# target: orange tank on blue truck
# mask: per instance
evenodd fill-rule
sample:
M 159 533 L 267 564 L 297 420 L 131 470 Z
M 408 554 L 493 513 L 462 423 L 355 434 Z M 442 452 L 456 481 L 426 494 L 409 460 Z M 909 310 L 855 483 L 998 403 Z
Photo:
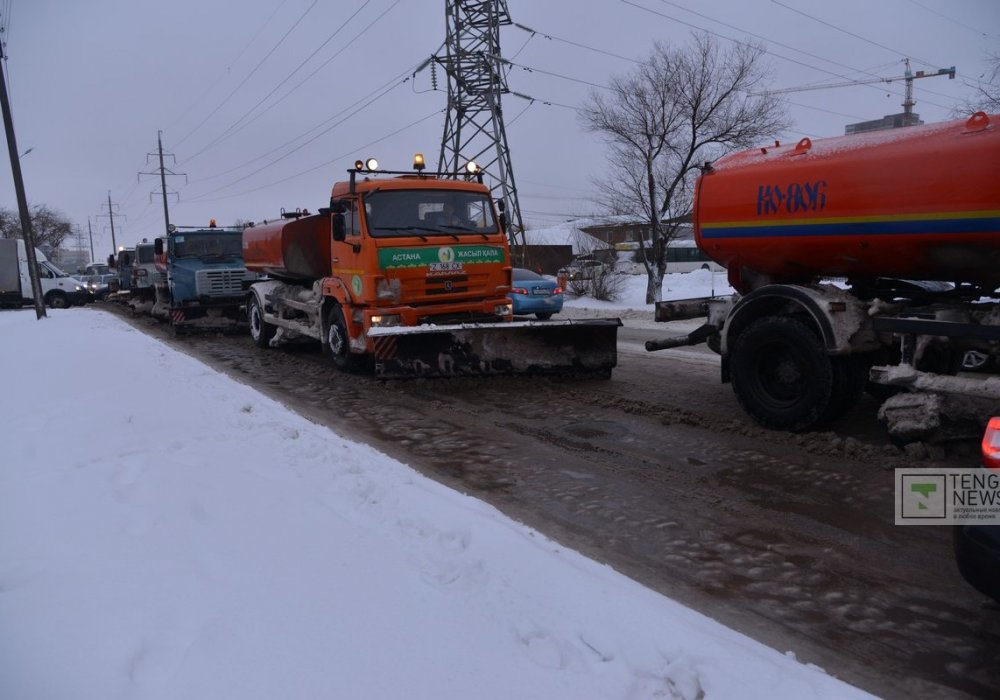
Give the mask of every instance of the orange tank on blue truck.
M 739 292 L 733 298 L 697 299 L 657 304 L 656 319 L 666 321 L 708 315 L 706 324 L 690 335 L 646 343 L 649 351 L 706 341 L 722 356 L 722 381 L 732 382 L 737 399 L 749 414 L 766 427 L 800 430 L 830 421 L 850 410 L 870 382 L 894 387 L 884 393 L 910 390 L 884 404 L 880 416 L 901 441 L 917 435 L 915 413 L 924 412 L 940 425 L 948 422 L 947 408 L 931 411 L 922 396 L 933 392 L 940 407 L 959 396 L 990 406 L 1000 404 L 996 383 L 956 375 L 969 352 L 994 359 L 1000 349 L 1000 309 L 996 300 L 1000 279 L 1000 116 L 978 112 L 969 119 L 773 146 L 733 154 L 706 165 L 697 182 L 693 216 L 697 245 L 728 270 L 729 282 Z

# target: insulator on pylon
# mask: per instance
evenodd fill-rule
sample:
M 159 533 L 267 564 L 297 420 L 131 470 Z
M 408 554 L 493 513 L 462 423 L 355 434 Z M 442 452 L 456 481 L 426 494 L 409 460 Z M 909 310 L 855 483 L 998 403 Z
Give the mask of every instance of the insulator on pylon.
M 435 92 L 437 89 L 437 82 L 436 63 L 431 63 L 431 78 L 432 88 Z

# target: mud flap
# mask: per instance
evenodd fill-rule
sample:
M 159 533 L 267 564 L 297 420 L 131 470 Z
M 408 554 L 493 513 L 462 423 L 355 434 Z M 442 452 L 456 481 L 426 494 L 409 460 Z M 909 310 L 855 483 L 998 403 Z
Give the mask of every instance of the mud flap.
M 578 374 L 609 377 L 617 362 L 617 330 L 622 324 L 620 319 L 601 319 L 388 328 L 375 328 L 368 332 L 374 346 L 376 376 L 392 378 L 495 374 Z

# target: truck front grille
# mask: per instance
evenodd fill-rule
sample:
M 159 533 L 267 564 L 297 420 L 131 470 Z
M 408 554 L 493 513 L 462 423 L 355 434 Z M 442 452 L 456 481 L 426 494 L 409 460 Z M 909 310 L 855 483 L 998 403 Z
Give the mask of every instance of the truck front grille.
M 246 270 L 241 268 L 228 269 L 198 270 L 195 277 L 197 296 L 230 296 L 239 295 L 242 291 L 242 283 L 246 274 Z

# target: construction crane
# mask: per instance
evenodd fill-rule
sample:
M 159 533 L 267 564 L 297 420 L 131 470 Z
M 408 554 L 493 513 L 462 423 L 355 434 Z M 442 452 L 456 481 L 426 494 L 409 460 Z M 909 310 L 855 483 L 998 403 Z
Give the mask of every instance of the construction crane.
M 911 71 L 910 58 L 904 59 L 905 67 L 905 72 L 903 76 L 889 77 L 878 77 L 867 79 L 854 80 L 836 83 L 830 83 L 773 90 L 769 94 L 782 94 L 807 91 L 869 84 L 890 83 L 902 80 L 906 81 L 904 102 L 902 104 L 906 121 L 910 119 L 915 102 L 913 98 L 913 80 L 918 79 L 947 75 L 950 79 L 954 79 L 956 75 L 956 67 L 938 69 L 936 72 L 916 71 L 915 73 Z

